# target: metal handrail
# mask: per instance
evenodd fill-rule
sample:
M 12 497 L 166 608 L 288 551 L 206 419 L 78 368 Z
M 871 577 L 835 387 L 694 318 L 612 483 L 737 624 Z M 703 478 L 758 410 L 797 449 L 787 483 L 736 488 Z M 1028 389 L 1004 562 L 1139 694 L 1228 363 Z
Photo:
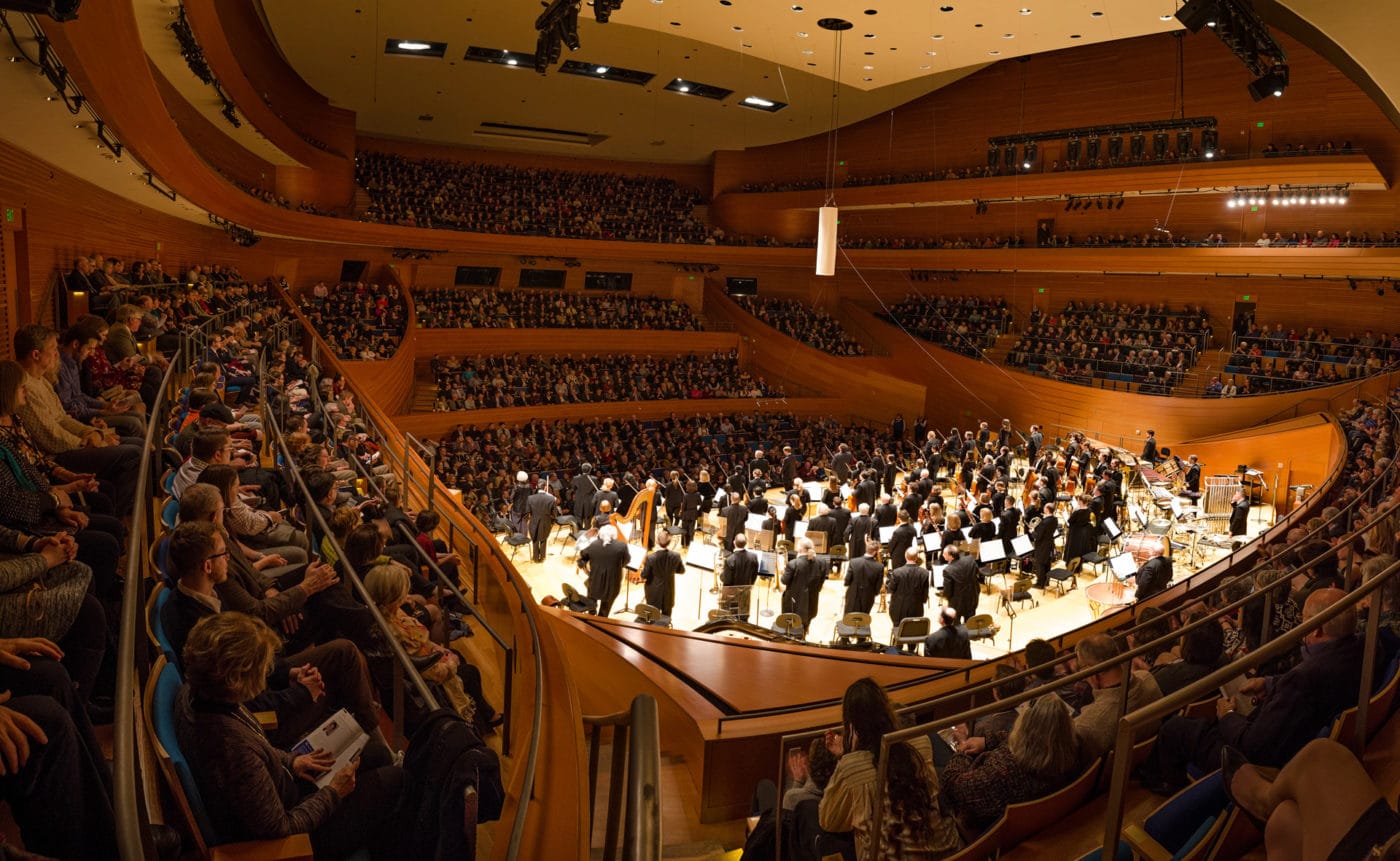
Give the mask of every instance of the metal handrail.
M 1126 751 L 1130 749 L 1136 726 L 1151 720 L 1157 720 L 1217 689 L 1223 684 L 1251 669 L 1296 650 L 1306 636 L 1359 604 L 1400 572 L 1400 561 L 1396 561 L 1381 572 L 1353 589 L 1342 599 L 1268 643 L 1201 679 L 1153 702 L 1120 715 L 1114 749 Z M 1378 608 L 1367 614 L 1354 736 L 1350 745 L 1353 753 L 1359 757 L 1365 746 L 1367 730 L 1366 712 L 1373 692 L 1380 612 Z M 1125 797 L 1131 764 L 1131 756 L 1119 756 L 1112 763 L 1112 778 L 1108 795 L 1109 805 L 1104 824 L 1104 852 L 1116 852 L 1121 835 Z
M 582 722 L 588 737 L 590 811 L 597 805 L 597 779 L 603 728 L 612 728 L 609 793 L 606 814 L 602 859 L 610 861 L 616 857 L 619 819 L 625 795 L 619 790 L 626 770 L 626 781 L 623 856 L 626 861 L 659 861 L 662 855 L 661 814 L 659 796 L 660 762 L 659 719 L 656 700 L 646 693 L 633 698 L 629 710 L 606 715 L 583 715 Z
M 143 574 L 144 552 L 128 552 L 118 633 L 113 740 L 113 800 L 118 854 L 122 861 L 136 861 L 154 857 L 154 848 L 147 849 L 149 819 L 137 781 L 138 763 L 136 753 L 136 711 L 139 697 L 136 692 L 137 654 L 139 640 L 137 614 L 145 607 Z M 156 448 L 160 419 L 170 393 L 170 384 L 181 355 L 178 350 L 162 377 L 154 403 L 156 408 L 148 421 L 134 498 L 128 549 L 144 548 L 153 532 L 152 489 L 152 453 Z M 129 695 L 131 702 L 122 702 Z

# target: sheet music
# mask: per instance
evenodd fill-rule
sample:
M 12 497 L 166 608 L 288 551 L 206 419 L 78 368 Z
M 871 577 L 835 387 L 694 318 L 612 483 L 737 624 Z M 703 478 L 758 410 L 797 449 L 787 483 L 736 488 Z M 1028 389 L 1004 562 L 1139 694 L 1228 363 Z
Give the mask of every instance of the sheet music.
M 946 565 L 934 565 L 931 570 L 931 585 L 934 590 L 942 590 L 943 580 L 943 575 Z
M 1105 518 L 1103 521 L 1103 528 L 1109 536 L 1111 540 L 1115 540 L 1122 534 L 1122 530 L 1117 525 L 1113 518 Z
M 923 544 L 926 551 L 933 552 L 940 550 L 942 545 L 941 538 L 941 533 L 937 531 L 930 531 L 922 535 Z
M 623 521 L 617 525 L 620 536 L 624 541 L 630 540 L 633 532 L 633 527 L 634 525 L 632 521 Z
M 981 542 L 980 546 L 979 559 L 980 563 L 991 563 L 1007 559 L 1006 555 L 1004 542 L 1000 540 L 989 540 Z
M 796 539 L 804 537 L 807 531 L 808 526 L 808 522 L 803 520 L 799 520 L 794 522 L 793 534 L 793 538 Z
M 754 513 L 750 513 L 747 517 L 745 523 L 745 529 L 751 529 L 757 531 L 762 531 L 766 518 L 762 515 Z
M 781 521 L 785 518 L 788 508 L 785 504 L 775 504 L 773 507 L 775 512 L 774 517 L 780 521 Z
M 962 527 L 960 531 L 963 537 L 963 541 L 970 540 L 971 527 L 969 526 L 967 527 Z
M 777 554 L 774 552 L 761 552 L 756 554 L 759 558 L 759 576 L 775 576 L 777 567 Z
M 628 544 L 629 559 L 625 567 L 632 570 L 640 570 L 645 562 L 646 553 L 646 549 L 640 545 L 634 544 Z
M 1109 562 L 1111 570 L 1121 579 L 1135 575 L 1138 569 L 1138 565 L 1132 553 L 1125 552 L 1110 558 Z
M 704 544 L 693 541 L 687 553 L 686 564 L 691 567 L 695 567 L 707 571 L 714 571 L 717 567 L 719 547 L 712 545 Z
M 1012 548 L 1013 554 L 1019 557 L 1032 553 L 1033 549 L 1033 543 L 1029 535 L 1019 535 L 1012 539 Z
M 896 527 L 893 526 L 879 527 L 879 539 L 881 544 L 888 544 Z
M 814 501 L 820 501 L 824 492 L 825 488 L 823 484 L 819 482 L 805 482 L 802 486 L 806 491 L 809 498 Z
M 840 495 L 843 500 L 851 497 L 854 493 L 854 489 L 849 485 L 842 484 L 840 488 Z

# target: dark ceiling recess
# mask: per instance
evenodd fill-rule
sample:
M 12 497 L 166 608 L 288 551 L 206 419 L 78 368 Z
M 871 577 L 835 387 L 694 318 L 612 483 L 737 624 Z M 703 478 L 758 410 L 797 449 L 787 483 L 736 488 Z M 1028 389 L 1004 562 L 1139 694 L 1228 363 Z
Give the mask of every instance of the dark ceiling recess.
M 666 85 L 664 89 L 674 92 L 715 100 L 723 100 L 732 94 L 732 90 L 680 78 L 676 78 Z
M 819 19 L 817 24 L 820 28 L 832 31 L 843 31 L 852 29 L 853 25 L 851 22 L 843 19 L 831 17 Z
M 559 71 L 563 73 L 635 85 L 644 85 L 648 83 L 655 77 L 654 73 L 647 72 L 599 63 L 583 62 L 569 60 L 561 64 Z
M 82 0 L 0 0 L 0 8 L 38 15 L 44 15 L 58 22 L 65 22 L 76 18 Z
M 515 68 L 533 68 L 535 61 L 534 55 L 528 52 L 505 50 L 473 46 L 468 48 L 464 56 L 464 60 L 505 66 Z

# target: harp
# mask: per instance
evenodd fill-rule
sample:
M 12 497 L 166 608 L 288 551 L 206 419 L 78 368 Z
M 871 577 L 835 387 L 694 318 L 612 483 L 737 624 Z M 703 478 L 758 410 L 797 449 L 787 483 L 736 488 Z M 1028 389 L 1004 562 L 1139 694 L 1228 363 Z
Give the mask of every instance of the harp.
M 626 514 L 618 513 L 610 514 L 610 523 L 617 529 L 619 538 L 627 543 L 646 546 L 647 538 L 654 524 L 656 487 L 650 487 L 642 490 L 634 497 Z

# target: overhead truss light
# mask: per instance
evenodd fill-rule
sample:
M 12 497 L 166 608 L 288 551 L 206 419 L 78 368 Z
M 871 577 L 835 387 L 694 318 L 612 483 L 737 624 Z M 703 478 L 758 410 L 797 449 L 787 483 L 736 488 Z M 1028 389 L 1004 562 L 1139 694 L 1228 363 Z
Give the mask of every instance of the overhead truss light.
M 756 96 L 751 95 L 744 98 L 740 103 L 742 106 L 771 113 L 775 113 L 788 106 L 786 103 L 776 101 Z
M 385 54 L 433 58 L 442 58 L 445 54 L 448 43 L 439 41 L 391 38 L 386 40 Z

